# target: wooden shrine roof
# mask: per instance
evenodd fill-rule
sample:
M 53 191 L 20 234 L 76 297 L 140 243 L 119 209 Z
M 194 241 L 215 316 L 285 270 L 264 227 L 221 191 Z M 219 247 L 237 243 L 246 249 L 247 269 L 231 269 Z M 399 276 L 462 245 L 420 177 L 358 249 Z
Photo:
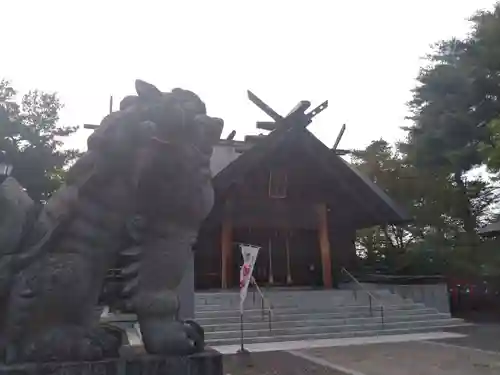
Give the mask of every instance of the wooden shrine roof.
M 230 188 L 234 184 L 242 181 L 245 175 L 255 168 L 260 166 L 278 149 L 290 145 L 299 146 L 309 157 L 313 157 L 318 169 L 318 173 L 329 174 L 336 183 L 338 190 L 353 204 L 350 209 L 357 218 L 357 227 L 361 228 L 381 224 L 398 224 L 411 221 L 411 217 L 401 208 L 381 189 L 370 180 L 325 145 L 309 131 L 304 127 L 278 128 L 262 138 L 253 146 L 215 175 L 213 182 L 216 195 L 216 205 L 220 205 L 225 199 Z

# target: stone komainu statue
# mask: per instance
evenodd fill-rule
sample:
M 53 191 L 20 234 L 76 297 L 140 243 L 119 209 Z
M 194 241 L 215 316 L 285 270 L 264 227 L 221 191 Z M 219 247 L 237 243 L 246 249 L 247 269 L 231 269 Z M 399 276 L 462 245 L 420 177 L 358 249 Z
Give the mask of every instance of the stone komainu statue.
M 180 282 L 200 225 L 213 206 L 213 191 L 209 166 L 213 146 L 219 139 L 223 125 L 222 120 L 206 116 L 205 104 L 192 92 L 179 89 L 164 94 L 150 84 L 137 80 L 136 85 L 137 96 L 126 97 L 120 104 L 120 110 L 106 117 L 88 140 L 88 150 L 69 170 L 64 184 L 39 210 L 33 209 L 20 189 L 12 188 L 12 181 L 6 180 L 2 189 L 15 191 L 9 200 L 9 191 L 0 193 L 0 343 L 6 362 L 94 360 L 117 354 L 116 337 L 98 326 L 95 311 L 106 274 L 110 269 L 121 267 L 126 280 L 120 293 L 127 306 L 137 314 L 146 351 L 153 354 L 188 354 L 197 350 L 195 327 L 177 320 L 178 302 L 175 290 Z

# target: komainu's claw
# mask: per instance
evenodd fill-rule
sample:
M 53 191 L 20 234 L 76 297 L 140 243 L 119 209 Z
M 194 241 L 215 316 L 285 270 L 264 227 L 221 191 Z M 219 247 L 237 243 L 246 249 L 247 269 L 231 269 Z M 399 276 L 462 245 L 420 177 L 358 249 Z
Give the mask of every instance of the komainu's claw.
M 149 353 L 159 355 L 190 355 L 204 350 L 204 336 L 203 329 L 196 323 L 192 321 L 180 322 L 179 320 L 167 323 L 154 322 L 157 328 L 152 336 L 152 330 L 148 330 L 146 337 L 143 334 L 143 339 L 146 351 Z
M 193 345 L 196 352 L 203 352 L 205 344 L 204 339 L 204 330 L 199 324 L 192 320 L 186 320 L 183 322 L 186 329 L 186 332 L 189 338 L 193 341 Z

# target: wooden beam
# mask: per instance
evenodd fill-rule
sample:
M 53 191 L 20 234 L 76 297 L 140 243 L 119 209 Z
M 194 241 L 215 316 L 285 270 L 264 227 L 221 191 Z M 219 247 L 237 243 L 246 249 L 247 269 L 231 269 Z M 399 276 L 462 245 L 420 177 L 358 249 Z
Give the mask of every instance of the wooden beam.
M 260 121 L 256 123 L 256 127 L 259 129 L 270 131 L 272 131 L 276 129 L 277 127 L 277 123 L 275 122 L 268 122 Z
M 221 286 L 223 289 L 227 289 L 229 283 L 232 279 L 232 247 L 233 227 L 231 219 L 225 218 L 222 223 L 221 238 L 221 260 Z
M 334 150 L 336 150 L 341 140 L 346 129 L 346 126 L 347 125 L 343 124 L 335 142 L 332 148 Z
M 332 288 L 332 275 L 331 254 L 330 243 L 328 233 L 327 208 L 325 204 L 321 204 L 317 206 L 318 216 L 318 232 L 320 248 L 322 267 L 323 284 L 325 288 Z
M 268 264 L 269 270 L 268 278 L 268 282 L 270 285 L 274 284 L 273 266 L 272 261 L 272 240 L 271 236 L 269 236 L 268 241 L 268 254 L 269 260 Z
M 351 152 L 350 150 L 340 149 L 332 149 L 332 152 L 337 155 L 341 156 L 350 154 Z
M 300 114 L 304 114 L 304 113 L 310 106 L 312 104 L 308 101 L 300 101 L 287 115 L 286 117 L 290 117 L 296 115 L 297 113 Z
M 245 143 L 254 144 L 263 140 L 266 136 L 264 135 L 246 135 L 244 139 Z
M 254 94 L 249 90 L 247 90 L 247 94 L 249 99 L 258 107 L 276 122 L 282 121 L 283 117 L 281 116 Z

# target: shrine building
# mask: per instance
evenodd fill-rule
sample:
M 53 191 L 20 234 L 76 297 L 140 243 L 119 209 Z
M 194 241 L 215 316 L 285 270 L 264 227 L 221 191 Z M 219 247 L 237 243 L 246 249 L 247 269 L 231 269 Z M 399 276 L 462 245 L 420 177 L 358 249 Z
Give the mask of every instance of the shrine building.
M 349 269 L 356 261 L 355 240 L 356 230 L 382 224 L 399 224 L 409 221 L 410 217 L 389 198 L 386 193 L 339 156 L 335 150 L 327 147 L 304 126 L 289 125 L 285 129 L 275 128 L 268 135 L 246 137 L 245 141 L 221 140 L 214 149 L 211 166 L 214 177 L 215 206 L 201 229 L 195 251 L 195 281 L 197 289 L 216 289 L 237 288 L 239 283 L 239 269 L 242 259 L 238 243 L 254 244 L 261 247 L 254 270 L 254 276 L 259 285 L 336 288 L 341 268 Z

